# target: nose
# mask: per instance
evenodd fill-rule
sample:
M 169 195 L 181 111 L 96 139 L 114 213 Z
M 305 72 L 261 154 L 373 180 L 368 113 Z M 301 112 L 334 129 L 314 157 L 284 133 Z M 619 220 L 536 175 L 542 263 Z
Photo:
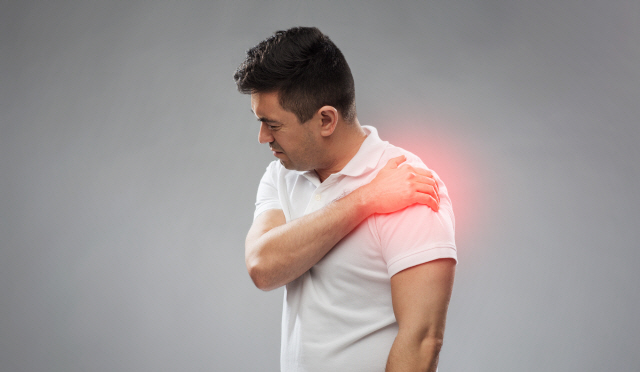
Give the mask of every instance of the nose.
M 261 123 L 259 133 L 259 143 L 261 144 L 273 142 L 274 140 L 270 130 L 267 127 L 265 123 Z

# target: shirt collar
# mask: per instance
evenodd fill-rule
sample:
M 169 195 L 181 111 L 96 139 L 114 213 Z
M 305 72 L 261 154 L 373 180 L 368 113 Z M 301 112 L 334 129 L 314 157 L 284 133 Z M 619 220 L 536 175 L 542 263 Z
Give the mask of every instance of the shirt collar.
M 376 128 L 369 126 L 362 126 L 367 136 L 363 142 L 355 156 L 351 159 L 343 169 L 336 173 L 347 176 L 359 176 L 367 171 L 376 167 L 381 157 L 388 142 L 380 140 Z
M 343 169 L 335 174 L 336 176 L 340 175 L 356 177 L 371 169 L 375 169 L 380 159 L 388 142 L 381 140 L 375 127 L 363 125 L 362 127 L 367 135 L 366 139 L 364 140 L 355 156 L 351 159 Z M 319 186 L 320 182 L 315 171 L 309 171 L 301 172 L 301 174 L 315 185 Z

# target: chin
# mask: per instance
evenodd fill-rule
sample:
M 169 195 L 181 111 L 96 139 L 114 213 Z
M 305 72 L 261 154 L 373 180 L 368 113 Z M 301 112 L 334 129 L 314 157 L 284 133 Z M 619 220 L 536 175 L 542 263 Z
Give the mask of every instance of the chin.
M 289 168 L 289 167 L 284 161 L 280 160 L 279 161 L 283 167 L 285 167 L 287 169 L 291 170 L 291 168 Z
M 291 170 L 299 170 L 290 163 L 291 162 L 286 162 L 280 159 L 279 162 L 280 160 L 281 165 L 285 167 L 286 169 Z
M 291 170 L 302 172 L 308 171 L 314 169 L 309 169 L 295 165 L 290 162 L 286 162 L 280 159 L 280 161 L 281 165 L 285 167 L 286 169 Z

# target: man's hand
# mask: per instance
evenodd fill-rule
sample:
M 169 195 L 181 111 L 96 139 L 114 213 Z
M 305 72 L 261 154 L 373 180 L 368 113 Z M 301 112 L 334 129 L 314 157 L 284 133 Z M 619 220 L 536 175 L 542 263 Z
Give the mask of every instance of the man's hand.
M 397 211 L 414 204 L 423 204 L 428 206 L 432 209 L 437 212 L 439 208 L 439 203 L 438 186 L 433 174 L 431 171 L 406 165 L 399 165 L 407 159 L 404 155 L 389 160 L 385 166 L 370 183 L 358 189 L 363 194 L 372 210 L 370 214 L 377 213 L 391 213 Z

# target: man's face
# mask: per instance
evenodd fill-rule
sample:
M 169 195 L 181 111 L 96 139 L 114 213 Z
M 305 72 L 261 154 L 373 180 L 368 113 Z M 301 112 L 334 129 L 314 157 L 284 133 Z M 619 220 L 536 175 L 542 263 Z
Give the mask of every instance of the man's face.
M 308 171 L 316 168 L 320 159 L 320 151 L 317 140 L 310 122 L 301 124 L 294 113 L 284 110 L 280 104 L 277 92 L 251 94 L 251 102 L 252 110 L 260 122 L 259 143 L 268 143 L 273 153 L 287 169 L 302 171 Z

